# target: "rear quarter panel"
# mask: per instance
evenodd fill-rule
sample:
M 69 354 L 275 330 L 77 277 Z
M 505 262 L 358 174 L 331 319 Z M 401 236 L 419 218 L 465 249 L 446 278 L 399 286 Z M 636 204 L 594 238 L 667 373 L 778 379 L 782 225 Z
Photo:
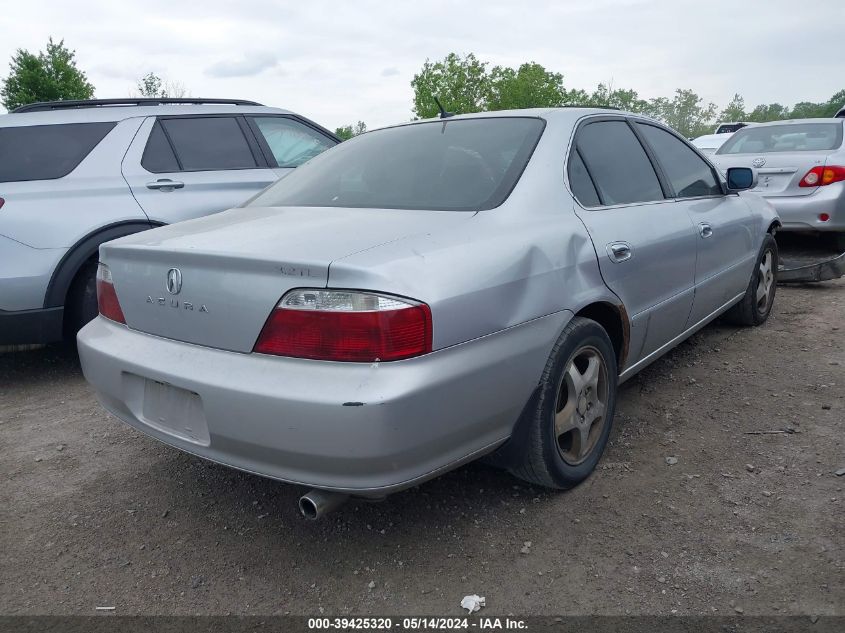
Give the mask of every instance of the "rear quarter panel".
M 71 173 L 60 179 L 18 182 L 0 183 L 0 195 L 7 201 L 0 212 L 0 234 L 39 250 L 71 247 L 91 232 L 105 226 L 127 221 L 148 220 L 133 197 L 121 173 L 121 160 L 143 118 L 131 118 L 119 122 Z
M 511 195 L 501 207 L 476 213 L 471 221 L 457 225 L 448 231 L 414 236 L 336 260 L 330 266 L 329 287 L 362 288 L 393 293 L 424 301 L 431 307 L 433 322 L 433 348 L 439 349 L 508 328 L 563 309 L 574 312 L 594 301 L 620 302 L 604 285 L 599 272 L 595 250 L 585 228 L 573 211 L 573 202 L 564 185 L 563 172 L 565 150 L 571 130 L 570 124 L 555 125 L 550 120 L 529 164 Z

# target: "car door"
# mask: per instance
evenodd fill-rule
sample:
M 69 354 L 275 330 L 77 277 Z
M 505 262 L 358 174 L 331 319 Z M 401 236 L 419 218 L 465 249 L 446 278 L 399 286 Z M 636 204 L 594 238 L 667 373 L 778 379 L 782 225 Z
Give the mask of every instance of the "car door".
M 637 121 L 634 125 L 652 150 L 677 202 L 689 215 L 697 234 L 695 282 L 695 295 L 687 327 L 691 327 L 710 316 L 746 290 L 757 254 L 757 228 L 751 210 L 738 194 L 725 195 L 717 171 L 681 138 L 670 131 L 649 122 Z
M 122 170 L 134 196 L 151 221 L 172 223 L 218 212 L 238 205 L 276 180 L 278 176 L 268 163 L 244 117 L 236 115 L 151 116 L 144 122 L 123 160 Z
M 577 202 L 575 211 L 584 223 L 593 241 L 604 281 L 623 302 L 631 320 L 629 367 L 653 353 L 682 332 L 692 306 L 696 250 L 696 234 L 689 216 L 667 193 L 651 157 L 628 122 L 622 117 L 589 118 L 578 127 L 568 163 L 570 185 Z

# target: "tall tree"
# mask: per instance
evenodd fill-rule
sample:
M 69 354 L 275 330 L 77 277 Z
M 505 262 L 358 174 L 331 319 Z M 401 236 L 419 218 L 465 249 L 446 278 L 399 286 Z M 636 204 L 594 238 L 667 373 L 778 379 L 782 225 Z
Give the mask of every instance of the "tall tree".
M 778 103 L 762 104 L 755 107 L 752 111 L 748 113 L 747 120 L 751 122 L 764 122 L 787 119 L 789 118 L 790 112 L 788 108 Z
M 136 91 L 139 97 L 160 98 L 179 98 L 187 96 L 188 92 L 184 85 L 178 82 L 170 81 L 166 81 L 159 76 L 152 72 L 149 72 L 137 81 L 136 87 Z
M 162 97 L 162 82 L 161 77 L 151 72 L 145 75 L 138 80 L 138 94 L 144 97 Z
M 342 140 L 348 140 L 355 136 L 362 134 L 367 131 L 367 126 L 363 121 L 359 121 L 354 125 L 348 125 L 336 128 L 334 133 Z
M 587 99 L 583 104 L 595 107 L 610 107 L 622 110 L 640 113 L 644 113 L 648 111 L 648 104 L 645 100 L 641 99 L 636 91 L 627 89 L 614 89 L 611 84 L 606 84 L 600 83 L 592 94 Z
M 446 110 L 458 113 L 476 112 L 486 110 L 518 109 L 537 107 L 554 107 L 585 100 L 587 94 L 582 91 L 567 91 L 564 86 L 563 75 L 548 70 L 536 62 L 525 63 L 516 68 L 496 66 L 488 70 L 488 62 L 482 62 L 471 53 L 463 57 L 451 52 L 441 61 L 433 62 L 427 59 L 419 74 L 415 75 L 411 83 L 414 93 L 413 111 L 416 117 L 426 118 L 435 116 L 440 112 L 433 98 L 438 98 Z
M 427 59 L 419 73 L 415 75 L 411 83 L 414 92 L 413 111 L 417 118 L 429 118 L 437 115 L 439 110 L 434 100 L 435 95 L 447 110 L 458 113 L 478 112 L 485 109 L 486 97 L 490 91 L 490 78 L 486 68 L 487 64 L 478 60 L 472 53 L 463 58 L 455 53 L 450 53 L 443 61 L 432 62 Z
M 163 82 L 161 78 L 153 72 L 149 72 L 137 81 L 137 91 L 141 97 L 158 97 L 162 96 L 162 86 Z
M 0 99 L 5 107 L 10 110 L 25 104 L 41 101 L 88 99 L 94 96 L 94 88 L 85 75 L 76 65 L 75 52 L 65 47 L 63 39 L 56 43 L 50 37 L 45 51 L 41 51 L 36 55 L 20 48 L 12 57 L 9 75 L 4 79 L 0 88 Z
M 674 96 L 671 100 L 663 97 L 650 100 L 648 112 L 684 136 L 693 137 L 708 133 L 717 110 L 716 104 L 706 103 L 694 91 L 687 89 L 677 89 Z
M 825 117 L 828 103 L 800 102 L 795 104 L 789 113 L 789 118 L 793 119 L 808 118 L 818 118 Z
M 735 94 L 731 101 L 719 115 L 719 121 L 726 122 L 735 122 L 744 121 L 747 117 L 745 110 L 744 98 L 739 94 Z
M 486 102 L 487 109 L 495 110 L 561 106 L 567 102 L 567 93 L 564 87 L 562 74 L 548 71 L 541 65 L 533 62 L 523 64 L 517 69 L 499 66 L 494 67 L 490 72 L 489 91 Z
M 845 88 L 832 95 L 830 99 L 829 99 L 825 113 L 825 116 L 830 117 L 835 116 L 839 109 L 845 107 Z

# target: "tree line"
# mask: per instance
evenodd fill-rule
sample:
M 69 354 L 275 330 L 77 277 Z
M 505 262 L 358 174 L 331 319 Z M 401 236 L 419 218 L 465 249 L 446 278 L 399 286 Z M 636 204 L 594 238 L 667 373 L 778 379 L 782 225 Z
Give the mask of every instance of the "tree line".
M 738 121 L 761 122 L 797 118 L 832 117 L 845 103 L 845 89 L 838 91 L 825 102 L 799 102 L 790 107 L 778 103 L 760 104 L 748 109 L 741 95 L 736 94 L 724 108 L 706 101 L 691 89 L 677 89 L 672 96 L 644 99 L 634 90 L 601 83 L 591 92 L 566 86 L 563 74 L 549 70 L 534 61 L 522 64 L 517 68 L 496 65 L 480 60 L 472 53 L 463 56 L 452 52 L 440 61 L 427 60 L 411 82 L 413 92 L 412 111 L 415 118 L 429 118 L 439 115 L 436 96 L 447 111 L 465 113 L 496 110 L 577 105 L 596 107 L 611 107 L 647 115 L 662 121 L 685 136 L 693 137 L 712 132 L 716 121 Z M 19 48 L 12 57 L 9 74 L 0 83 L 0 101 L 9 111 L 28 102 L 94 98 L 94 88 L 83 71 L 77 67 L 74 51 L 67 48 L 62 40 L 57 43 L 50 38 L 44 51 L 33 53 Z M 151 71 L 138 80 L 132 96 L 151 97 L 181 97 L 190 95 L 185 86 L 178 82 L 165 80 Z M 336 128 L 335 133 L 344 140 L 366 131 L 367 127 L 363 120 L 353 124 Z
M 716 121 L 738 121 L 761 122 L 797 118 L 832 117 L 845 103 L 845 89 L 838 91 L 825 102 L 800 102 L 791 107 L 777 103 L 761 104 L 749 109 L 739 93 L 721 110 L 715 103 L 707 102 L 691 89 L 677 89 L 671 97 L 644 99 L 634 90 L 601 83 L 592 92 L 567 87 L 562 74 L 549 70 L 535 62 L 527 62 L 516 68 L 489 65 L 471 53 L 463 57 L 452 52 L 441 61 L 426 61 L 410 83 L 414 91 L 413 112 L 418 119 L 438 116 L 439 110 L 434 100 L 436 95 L 446 110 L 461 113 L 508 109 L 578 105 L 593 107 L 613 107 L 650 116 L 665 123 L 688 138 L 712 132 Z

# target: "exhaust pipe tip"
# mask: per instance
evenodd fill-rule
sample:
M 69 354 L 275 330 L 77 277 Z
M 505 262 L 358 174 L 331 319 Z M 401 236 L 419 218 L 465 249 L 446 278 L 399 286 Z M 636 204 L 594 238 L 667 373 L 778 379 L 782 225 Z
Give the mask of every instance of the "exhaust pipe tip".
M 348 495 L 329 491 L 314 489 L 302 496 L 299 500 L 299 509 L 304 518 L 311 520 L 317 520 L 338 508 L 348 500 Z

